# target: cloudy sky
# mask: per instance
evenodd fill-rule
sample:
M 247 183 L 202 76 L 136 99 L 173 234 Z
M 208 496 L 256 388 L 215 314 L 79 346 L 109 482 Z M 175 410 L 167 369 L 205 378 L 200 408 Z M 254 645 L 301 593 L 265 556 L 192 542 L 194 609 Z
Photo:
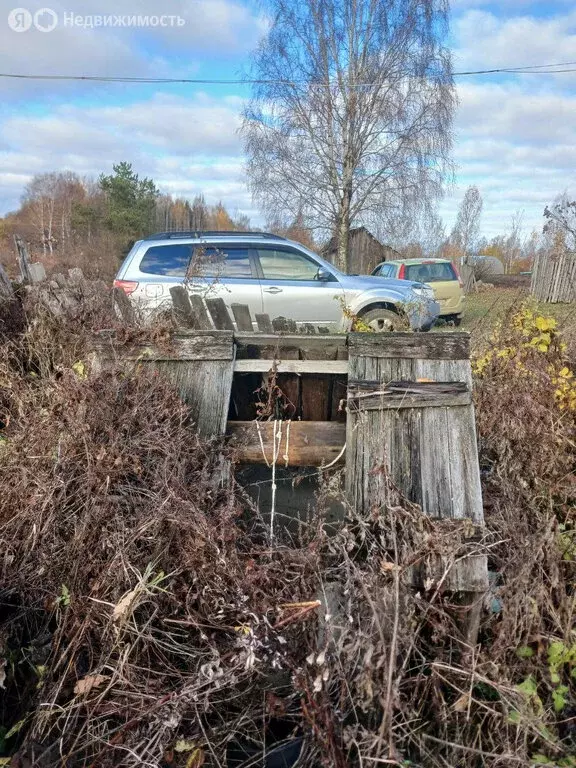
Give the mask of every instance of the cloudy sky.
M 223 200 L 229 208 L 249 214 L 255 223 L 259 221 L 245 183 L 238 130 L 240 110 L 249 91 L 239 86 L 141 85 L 43 81 L 0 78 L 0 215 L 17 207 L 24 184 L 37 172 L 68 169 L 92 177 L 111 169 L 112 163 L 129 159 L 140 174 L 152 176 L 163 191 L 188 197 L 203 191 L 209 203 Z M 0 0 L 0 73 L 152 77 L 237 78 L 244 74 L 249 53 L 265 30 L 265 22 L 254 0 L 66 0 L 22 1 L 29 13 L 15 12 L 14 0 Z M 552 75 L 488 76 L 457 77 L 460 104 L 456 117 L 455 157 L 457 181 L 441 207 L 448 229 L 467 185 L 476 183 L 484 198 L 483 233 L 489 237 L 505 231 L 514 212 L 523 210 L 525 231 L 541 226 L 542 207 L 560 193 L 576 189 L 576 72 Z M 576 62 L 576 6 L 572 0 L 453 0 L 451 34 L 455 71 L 568 62 Z M 164 14 L 183 19 L 185 24 L 153 28 L 72 26 L 69 15 L 81 16 L 115 14 L 142 16 Z

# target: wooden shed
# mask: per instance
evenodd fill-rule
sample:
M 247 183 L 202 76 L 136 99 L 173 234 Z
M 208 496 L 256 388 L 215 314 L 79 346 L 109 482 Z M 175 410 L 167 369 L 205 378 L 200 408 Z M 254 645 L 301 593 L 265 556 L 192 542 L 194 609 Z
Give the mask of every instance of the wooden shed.
M 394 249 L 381 243 L 365 226 L 350 229 L 350 236 L 348 258 L 348 274 L 370 274 L 377 264 L 387 260 L 400 258 L 400 254 Z M 336 263 L 337 245 L 337 240 L 334 236 L 323 249 L 322 256 L 332 263 Z

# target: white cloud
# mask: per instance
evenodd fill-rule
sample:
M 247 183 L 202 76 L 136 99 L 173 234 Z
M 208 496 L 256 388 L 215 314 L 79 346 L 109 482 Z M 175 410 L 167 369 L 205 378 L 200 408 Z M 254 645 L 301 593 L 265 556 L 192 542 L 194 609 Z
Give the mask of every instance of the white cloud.
M 24 186 L 35 173 L 68 168 L 82 175 L 95 176 L 110 169 L 113 163 L 125 160 L 132 162 L 139 173 L 152 177 L 163 191 L 190 197 L 203 191 L 210 203 L 222 199 L 232 208 L 251 210 L 252 206 L 244 176 L 240 139 L 237 132 L 242 101 L 236 97 L 214 98 L 202 93 L 186 98 L 156 94 L 149 99 L 118 107 L 105 106 L 84 108 L 73 105 L 59 106 L 45 116 L 33 119 L 15 115 L 7 117 L 0 125 L 1 142 L 0 147 L 0 203 L 5 211 L 15 206 Z
M 546 18 L 537 18 L 529 15 L 513 16 L 507 19 L 503 19 L 488 11 L 475 9 L 464 13 L 454 20 L 453 31 L 456 41 L 454 56 L 456 70 L 467 69 L 488 69 L 500 67 L 513 67 L 566 62 L 576 60 L 576 10 Z M 575 78 L 565 74 L 561 77 L 564 83 L 569 79 L 576 83 Z M 538 78 L 539 74 L 525 77 Z
M 576 93 L 548 93 L 545 89 L 531 92 L 524 84 L 467 82 L 459 87 L 460 107 L 456 120 L 456 137 L 454 158 L 458 166 L 458 184 L 443 204 L 443 211 L 450 227 L 459 203 L 468 184 L 477 184 L 484 198 L 483 230 L 489 236 L 504 231 L 515 211 L 524 210 L 525 229 L 541 228 L 543 208 L 558 194 L 571 187 L 576 192 L 574 174 L 576 163 Z
M 449 227 L 453 222 L 458 205 L 468 184 L 477 184 L 484 198 L 483 229 L 488 237 L 505 231 L 514 212 L 524 210 L 525 230 L 541 229 L 543 209 L 558 193 L 575 186 L 574 171 L 576 164 L 576 73 L 552 75 L 530 75 L 498 77 L 458 78 L 457 82 L 460 104 L 456 115 L 454 157 L 458 167 L 456 188 L 449 194 L 442 207 Z M 475 6 L 458 14 L 453 24 L 455 69 L 486 69 L 576 60 L 576 13 L 571 2 L 560 2 L 546 8 L 546 17 L 530 16 L 528 6 L 537 4 L 519 0 L 499 6 L 497 13 L 481 7 L 489 4 L 480 0 L 457 0 L 457 7 Z
M 452 0 L 451 4 L 452 10 L 486 7 L 491 7 L 496 9 L 503 13 L 536 7 L 542 7 L 542 0 L 506 0 L 505 4 L 499 0 Z M 555 5 L 571 7 L 574 0 L 555 0 Z

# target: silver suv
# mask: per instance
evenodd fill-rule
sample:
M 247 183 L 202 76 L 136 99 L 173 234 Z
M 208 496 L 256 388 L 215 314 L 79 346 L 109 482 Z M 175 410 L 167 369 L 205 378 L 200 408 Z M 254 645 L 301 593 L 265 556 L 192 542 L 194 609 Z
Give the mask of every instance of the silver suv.
M 351 318 L 358 317 L 377 332 L 402 327 L 407 319 L 414 330 L 429 330 L 438 316 L 439 307 L 429 286 L 414 281 L 363 276 L 346 275 L 300 244 L 272 234 L 256 232 L 168 232 L 154 235 L 135 243 L 121 266 L 114 284 L 125 291 L 133 301 L 147 311 L 170 304 L 170 287 L 185 284 L 190 293 L 208 297 L 222 297 L 228 306 L 233 303 L 247 304 L 253 317 L 257 313 L 267 313 L 272 319 L 281 316 L 300 323 L 321 324 L 336 330 L 349 330 Z

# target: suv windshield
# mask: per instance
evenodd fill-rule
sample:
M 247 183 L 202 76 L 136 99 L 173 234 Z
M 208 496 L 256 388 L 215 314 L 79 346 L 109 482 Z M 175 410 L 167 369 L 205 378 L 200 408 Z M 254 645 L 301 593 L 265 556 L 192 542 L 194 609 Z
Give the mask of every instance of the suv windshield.
M 438 263 L 428 263 L 407 265 L 405 272 L 405 279 L 426 283 L 448 281 L 453 281 L 458 279 L 452 264 L 448 262 L 440 262 Z

